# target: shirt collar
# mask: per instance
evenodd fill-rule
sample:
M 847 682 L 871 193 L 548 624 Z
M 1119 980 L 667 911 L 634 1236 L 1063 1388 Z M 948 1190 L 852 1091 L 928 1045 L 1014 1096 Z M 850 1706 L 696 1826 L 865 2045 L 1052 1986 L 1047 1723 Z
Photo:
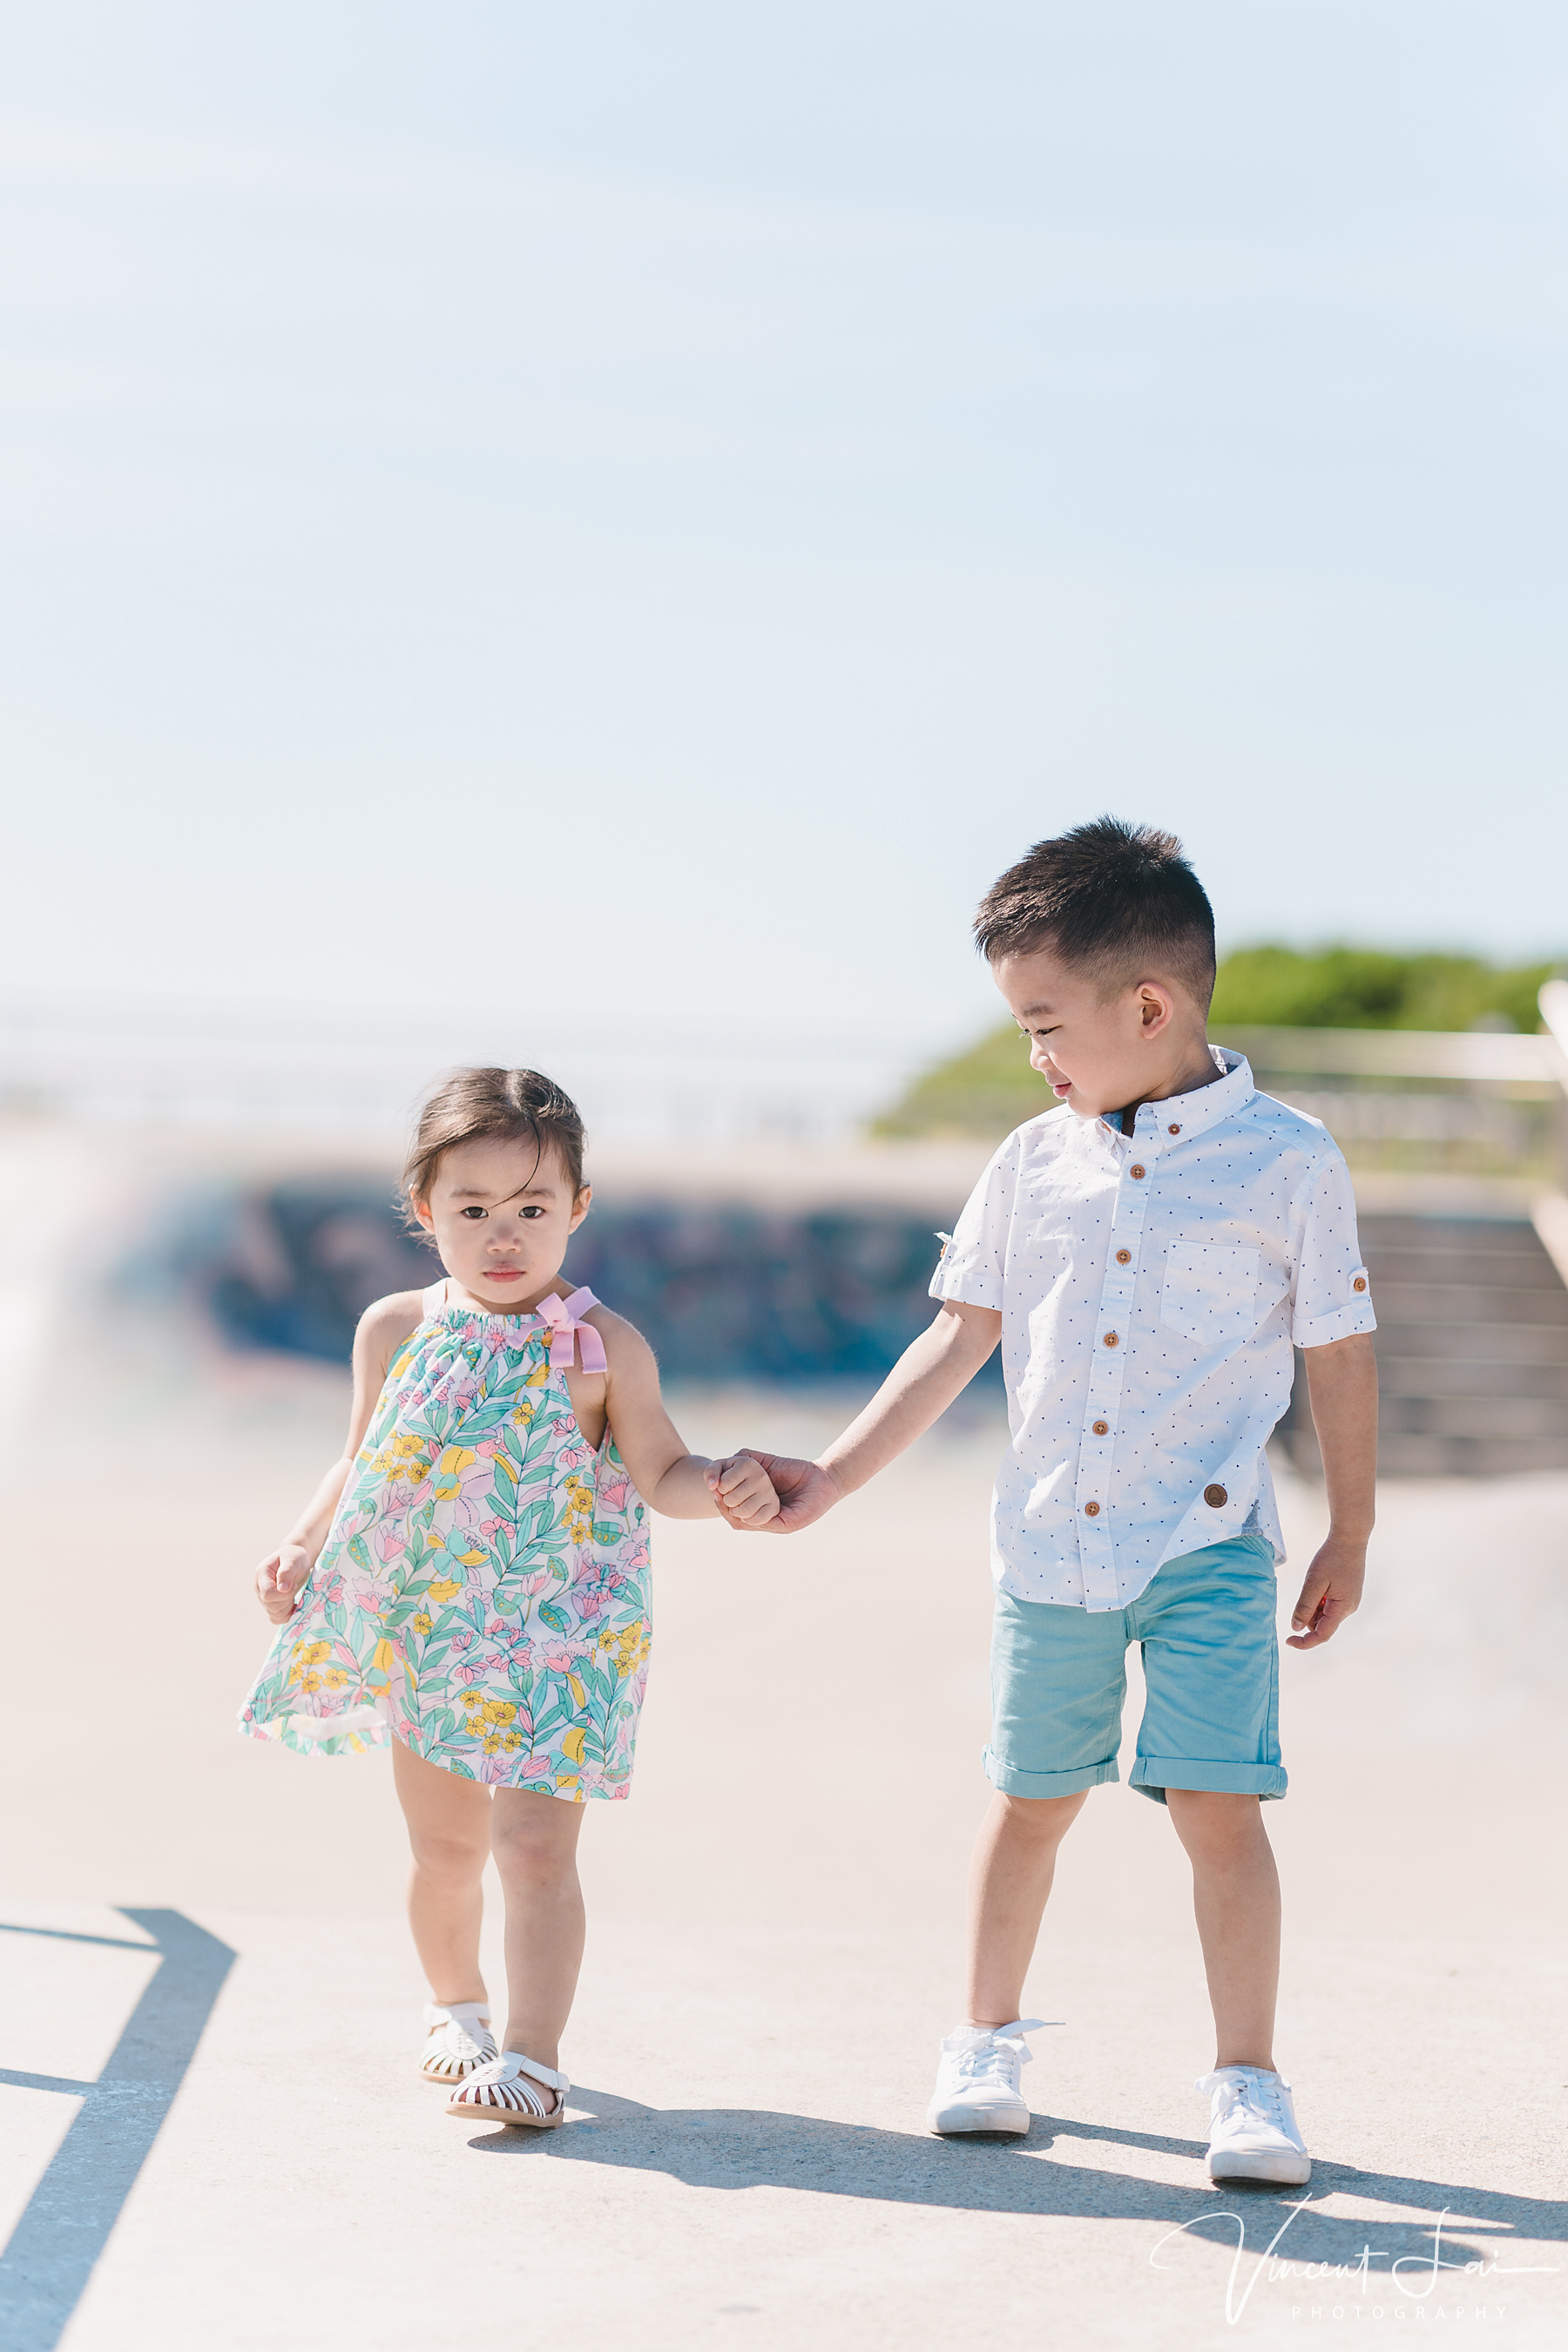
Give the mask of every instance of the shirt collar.
M 1123 1137 L 1119 1116 L 1100 1122 L 1110 1137 L 1130 1148 L 1133 1142 L 1157 1140 L 1166 1148 L 1188 1139 L 1235 1115 L 1257 1091 L 1247 1058 L 1232 1050 L 1210 1045 L 1208 1050 L 1222 1076 L 1184 1094 L 1141 1105 L 1136 1114 L 1132 1137 Z

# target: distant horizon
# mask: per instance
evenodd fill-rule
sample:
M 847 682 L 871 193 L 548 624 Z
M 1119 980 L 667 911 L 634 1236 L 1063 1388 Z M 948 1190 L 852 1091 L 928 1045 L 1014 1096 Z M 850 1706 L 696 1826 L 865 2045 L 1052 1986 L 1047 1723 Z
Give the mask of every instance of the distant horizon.
M 237 1023 L 247 1037 L 277 1041 L 299 1032 L 302 1039 L 320 1040 L 321 1021 L 342 1024 L 343 1044 L 364 1020 L 384 1013 L 378 997 L 281 997 L 273 992 L 214 999 L 212 992 L 138 996 L 121 988 L 113 995 L 60 991 L 0 993 L 0 1022 L 148 1034 L 160 1031 L 209 1037 Z M 538 1024 L 555 1038 L 565 1036 L 598 1053 L 710 1053 L 739 1046 L 790 1055 L 813 1052 L 848 1056 L 886 1046 L 886 1025 L 871 1018 L 762 1031 L 752 1024 L 690 1028 L 678 1038 L 656 1013 L 644 1027 L 554 1015 Z M 1279 947 L 1307 956 L 1341 950 L 1406 957 L 1432 956 L 1476 961 L 1502 974 L 1557 963 L 1568 973 L 1568 946 L 1500 955 L 1466 942 L 1340 937 L 1308 940 L 1243 938 L 1220 945 L 1219 959 Z M 439 1005 L 399 1009 L 398 1033 L 436 1045 L 452 1034 L 510 1026 L 507 1015 Z M 971 1006 L 963 1029 L 931 1045 L 932 1054 L 977 1033 Z M 1009 1015 L 998 997 L 988 1024 L 994 1029 L 1006 1024 Z

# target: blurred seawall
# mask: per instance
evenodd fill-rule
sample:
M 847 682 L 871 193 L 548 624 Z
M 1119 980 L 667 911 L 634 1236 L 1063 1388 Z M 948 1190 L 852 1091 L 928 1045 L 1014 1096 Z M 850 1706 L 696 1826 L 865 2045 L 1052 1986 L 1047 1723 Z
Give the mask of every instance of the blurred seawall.
M 396 1131 L 174 1126 L 15 1114 L 0 1123 L 0 1188 L 6 1201 L 8 1382 L 25 1391 L 33 1337 L 70 1301 L 90 1296 L 183 1360 L 346 1367 L 357 1317 L 374 1297 L 436 1279 L 439 1264 L 404 1227 L 395 1204 Z M 753 1138 L 748 1140 L 612 1141 L 590 1154 L 595 1206 L 571 1245 L 566 1272 L 645 1330 L 672 1383 L 869 1390 L 932 1314 L 928 1286 L 940 1245 L 990 1153 L 987 1141 L 866 1143 Z M 1363 1246 L 1377 1307 L 1384 1475 L 1491 1475 L 1568 1467 L 1568 1291 L 1561 1196 L 1528 1181 L 1359 1171 Z M 1280 1439 L 1301 1471 L 1319 1469 L 1301 1379 Z M 994 1361 L 979 1389 L 994 1401 L 1000 1377 Z
M 571 1244 L 566 1271 L 647 1333 L 667 1378 L 677 1381 L 875 1382 L 931 1315 L 928 1286 L 941 1245 L 987 1155 L 986 1146 L 807 1146 L 779 1143 L 719 1148 L 680 1146 L 595 1152 L 590 1165 L 595 1203 Z M 173 1160 L 143 1188 L 144 1208 L 117 1263 L 117 1283 L 146 1300 L 196 1307 L 229 1348 L 276 1350 L 345 1363 L 358 1315 L 374 1297 L 439 1277 L 435 1254 L 405 1229 L 395 1202 L 395 1158 L 360 1151 L 335 1165 L 309 1139 L 284 1155 L 260 1151 L 242 1137 L 183 1172 Z

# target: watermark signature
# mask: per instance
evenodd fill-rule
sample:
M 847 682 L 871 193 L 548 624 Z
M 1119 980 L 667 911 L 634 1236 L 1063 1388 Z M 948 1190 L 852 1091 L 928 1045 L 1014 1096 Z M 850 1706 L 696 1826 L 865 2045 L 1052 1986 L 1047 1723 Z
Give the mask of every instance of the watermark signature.
M 1239 2322 L 1260 2278 L 1324 2287 L 1333 2284 L 1344 2296 L 1354 2296 L 1357 2281 L 1363 2302 L 1370 2289 L 1373 2261 L 1390 2261 L 1385 2284 L 1397 2294 L 1396 2315 L 1406 2316 L 1409 2307 L 1422 2305 L 1437 2291 L 1443 2272 L 1460 2273 L 1467 2281 L 1534 2274 L 1554 2274 L 1559 2265 L 1510 2265 L 1483 2255 L 1454 2260 L 1442 2255 L 1443 2232 L 1451 2209 L 1445 2208 L 1431 2231 L 1432 2252 L 1389 2258 L 1390 2249 L 1373 2249 L 1367 2241 L 1354 2262 L 1300 2261 L 1277 2252 L 1299 2213 L 1312 2207 L 1313 2200 L 1294 2200 L 1267 2246 L 1254 2257 L 1250 2274 L 1242 2282 L 1243 2259 L 1247 2252 L 1246 2222 L 1237 2211 L 1206 2211 L 1165 2231 L 1148 2255 L 1152 2267 L 1170 2267 L 1157 2258 L 1170 2239 L 1215 2221 L 1235 2225 L 1236 2240 L 1226 2290 L 1226 2319 L 1231 2326 Z

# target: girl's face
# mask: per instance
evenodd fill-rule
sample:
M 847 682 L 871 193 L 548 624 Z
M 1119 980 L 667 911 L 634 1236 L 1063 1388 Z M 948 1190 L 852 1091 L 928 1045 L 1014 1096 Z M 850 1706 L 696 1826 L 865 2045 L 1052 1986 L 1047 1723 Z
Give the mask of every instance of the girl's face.
M 558 1153 L 548 1147 L 538 1158 L 532 1142 L 495 1139 L 456 1145 L 441 1156 L 427 1200 L 412 1203 L 419 1223 L 432 1234 L 446 1271 L 472 1301 L 489 1312 L 527 1311 L 551 1288 L 563 1265 L 569 1238 L 588 1212 L 591 1187 L 573 1195 Z

